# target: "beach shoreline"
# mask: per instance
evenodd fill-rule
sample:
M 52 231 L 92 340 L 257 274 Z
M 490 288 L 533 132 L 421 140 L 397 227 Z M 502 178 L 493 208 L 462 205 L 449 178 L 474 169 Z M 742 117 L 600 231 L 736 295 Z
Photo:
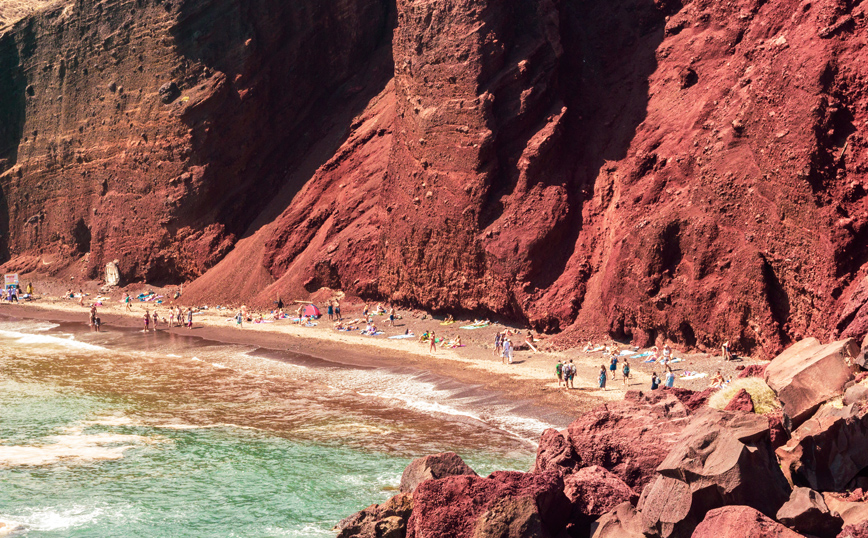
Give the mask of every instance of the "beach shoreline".
M 364 367 L 410 367 L 494 391 L 517 403 L 527 403 L 538 408 L 534 415 L 553 413 L 574 418 L 603 402 L 622 399 L 626 390 L 646 390 L 650 384 L 650 375 L 657 365 L 632 364 L 631 380 L 625 385 L 619 368 L 617 379 L 608 381 L 606 391 L 598 388 L 598 374 L 601 363 L 608 365 L 608 358 L 599 353 L 583 353 L 578 348 L 560 351 L 545 351 L 545 339 L 534 343 L 539 352 L 528 349 L 516 350 L 512 364 L 505 364 L 494 354 L 494 333 L 507 330 L 514 331 L 513 342 L 519 346 L 525 341 L 525 329 L 497 323 L 475 330 L 460 329 L 474 320 L 458 320 L 449 326 L 427 313 L 416 310 L 400 310 L 394 327 L 383 327 L 386 316 L 375 316 L 376 323 L 386 334 L 374 337 L 334 330 L 324 314 L 315 327 L 307 327 L 284 320 L 269 323 L 245 323 L 238 329 L 233 318 L 237 309 L 212 307 L 194 316 L 194 328 L 160 326 L 159 330 L 230 344 L 246 345 L 264 349 L 300 353 L 335 363 Z M 86 328 L 90 306 L 98 296 L 95 292 L 81 299 L 61 298 L 57 283 L 41 283 L 37 286 L 47 291 L 32 302 L 0 303 L 0 315 L 64 322 L 80 323 Z M 126 311 L 123 301 L 124 290 L 112 290 L 97 308 L 104 327 L 142 328 L 143 312 L 157 310 L 164 318 L 170 305 L 144 302 L 133 299 L 131 312 Z M 432 330 L 447 338 L 461 337 L 463 348 L 439 348 L 433 353 L 415 338 L 397 340 L 388 338 L 410 330 L 416 335 Z M 726 368 L 733 376 L 735 364 L 726 364 L 709 354 L 678 354 L 684 357 L 682 367 L 698 369 Z M 555 375 L 555 362 L 573 360 L 577 370 L 574 389 L 566 390 L 558 385 Z M 344 319 L 361 316 L 361 305 L 343 301 Z M 707 378 L 675 385 L 696 390 L 704 388 Z M 167 298 L 173 290 L 149 287 Z M 761 362 L 749 359 L 740 364 L 751 364 Z M 132 296 L 139 290 L 127 290 Z

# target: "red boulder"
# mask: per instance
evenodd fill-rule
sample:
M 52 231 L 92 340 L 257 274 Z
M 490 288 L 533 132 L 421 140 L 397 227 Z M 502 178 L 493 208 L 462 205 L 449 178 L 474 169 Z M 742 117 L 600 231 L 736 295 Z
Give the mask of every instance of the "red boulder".
M 803 538 L 802 536 L 765 516 L 756 510 L 746 506 L 728 506 L 710 511 L 692 533 L 692 538 Z
M 838 536 L 837 538 L 868 538 L 868 519 L 858 524 L 853 525 L 849 525 L 843 528 L 842 532 Z
M 414 459 L 405 469 L 401 477 L 400 489 L 401 493 L 412 493 L 419 484 L 426 480 L 443 478 L 448 476 L 469 475 L 477 475 L 455 452 L 445 452 Z
M 822 538 L 835 538 L 842 528 L 843 520 L 839 514 L 830 510 L 821 494 L 808 488 L 795 487 L 789 499 L 777 512 L 776 519 L 781 523 L 798 532 Z
M 567 472 L 577 469 L 580 465 L 575 453 L 567 437 L 559 431 L 552 429 L 546 429 L 543 433 L 539 442 L 534 466 L 531 472 L 541 472 L 552 469 Z
M 749 413 L 754 413 L 754 405 L 750 395 L 745 389 L 740 389 L 738 393 L 731 399 L 724 409 L 727 411 L 737 411 Z
M 564 483 L 560 473 L 551 471 L 544 473 L 497 472 L 486 478 L 468 475 L 450 477 L 422 482 L 413 493 L 413 512 L 408 523 L 407 538 L 459 538 L 470 537 L 479 538 L 509 536 L 555 536 L 564 529 L 571 509 L 569 501 L 563 492 Z

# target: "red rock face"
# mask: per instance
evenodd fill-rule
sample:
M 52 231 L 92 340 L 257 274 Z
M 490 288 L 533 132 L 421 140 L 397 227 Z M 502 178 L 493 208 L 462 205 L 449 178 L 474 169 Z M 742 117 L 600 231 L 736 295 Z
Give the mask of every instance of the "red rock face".
M 57 271 L 78 260 L 90 275 L 116 257 L 125 278 L 181 279 L 205 276 L 187 289 L 189 299 L 271 304 L 275 295 L 329 288 L 440 310 L 506 315 L 544 330 L 563 330 L 563 343 L 584 332 L 630 337 L 639 345 L 663 338 L 702 349 L 729 339 L 736 351 L 771 356 L 802 337 L 860 336 L 868 331 L 868 228 L 864 88 L 864 7 L 830 0 L 809 3 L 616 0 L 610 2 L 491 0 L 398 1 L 395 7 L 369 0 L 343 0 L 339 9 L 260 0 L 252 6 L 227 0 L 164 5 L 149 1 L 117 6 L 90 1 L 26 18 L 0 37 L 0 232 L 8 268 Z

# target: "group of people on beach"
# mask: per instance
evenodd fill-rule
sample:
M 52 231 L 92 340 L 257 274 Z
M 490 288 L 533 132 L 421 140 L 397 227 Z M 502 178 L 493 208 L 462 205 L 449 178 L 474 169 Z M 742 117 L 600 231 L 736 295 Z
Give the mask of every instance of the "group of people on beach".
M 193 310 L 189 306 L 185 312 L 181 306 L 170 307 L 169 312 L 169 319 L 162 318 L 162 321 L 168 328 L 186 326 L 189 330 L 193 328 Z M 160 317 L 155 309 L 152 315 L 146 307 L 143 317 L 143 332 L 156 331 L 160 322 Z

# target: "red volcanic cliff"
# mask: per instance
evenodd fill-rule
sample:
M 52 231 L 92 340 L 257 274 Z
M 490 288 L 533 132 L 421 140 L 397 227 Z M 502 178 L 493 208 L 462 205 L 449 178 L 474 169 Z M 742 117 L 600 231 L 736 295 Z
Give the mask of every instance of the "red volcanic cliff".
M 864 6 L 850 2 L 619 0 L 449 0 L 298 2 L 212 0 L 199 2 L 81 0 L 27 17 L 0 35 L 0 246 L 8 268 L 97 275 L 104 263 L 117 258 L 126 280 L 195 281 L 184 289 L 189 300 L 272 302 L 275 296 L 309 292 L 324 286 L 425 308 L 502 315 L 572 338 L 579 334 L 608 332 L 644 344 L 662 336 L 689 346 L 711 347 L 728 338 L 738 349 L 773 354 L 796 338 L 868 333 L 868 212 L 865 179 L 868 151 L 862 132 L 867 116 Z

